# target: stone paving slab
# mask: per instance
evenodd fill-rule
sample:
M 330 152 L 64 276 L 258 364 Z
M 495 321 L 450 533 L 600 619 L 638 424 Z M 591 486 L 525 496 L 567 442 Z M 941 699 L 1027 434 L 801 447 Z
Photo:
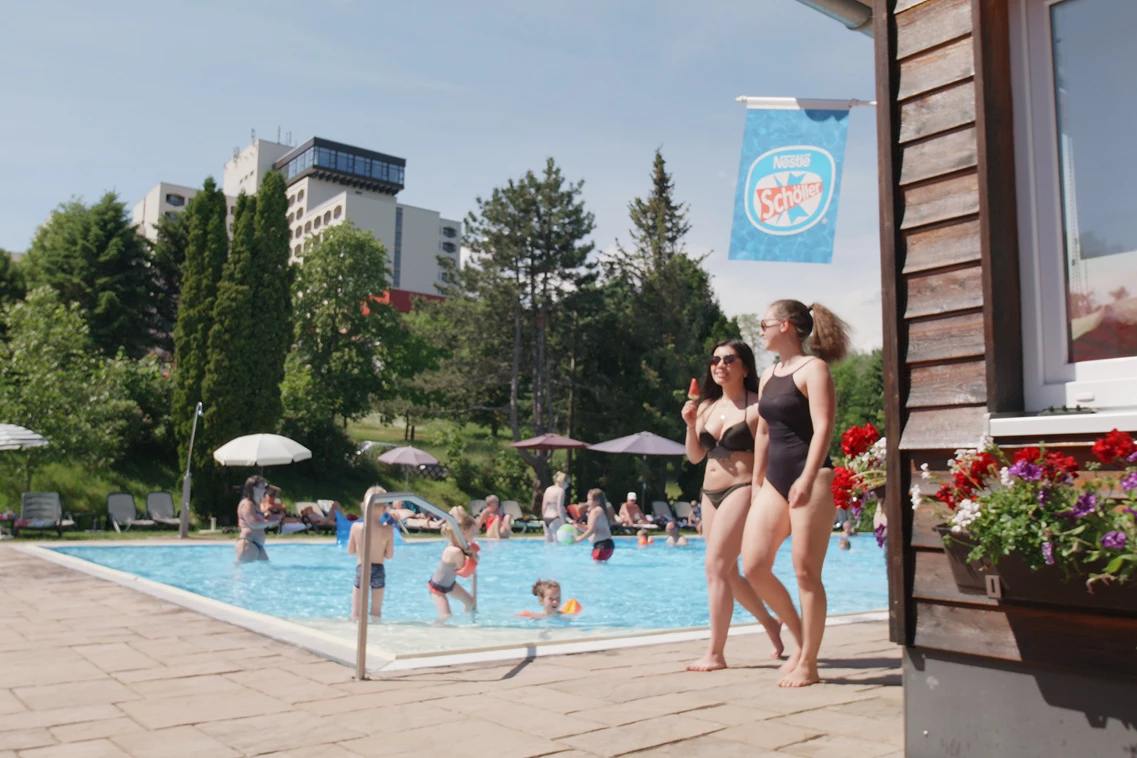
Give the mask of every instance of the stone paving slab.
M 764 637 L 732 637 L 726 650 L 732 669 L 704 674 L 687 673 L 682 667 L 702 653 L 703 641 L 403 672 L 372 681 L 355 681 L 351 669 L 290 646 L 0 545 L 0 758 L 161 758 L 269 756 L 276 758 L 358 758 L 362 756 L 492 756 L 499 758 L 622 756 L 741 758 L 884 758 L 903 754 L 899 649 L 888 642 L 885 622 L 833 626 L 827 630 L 821 667 L 824 684 L 799 690 L 778 690 L 776 666 Z

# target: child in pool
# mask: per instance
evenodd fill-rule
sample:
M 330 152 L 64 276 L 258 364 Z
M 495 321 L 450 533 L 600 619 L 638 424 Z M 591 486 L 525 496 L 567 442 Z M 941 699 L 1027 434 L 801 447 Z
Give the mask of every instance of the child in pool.
M 654 539 L 648 535 L 647 529 L 642 529 L 637 532 L 637 545 L 640 547 L 645 547 L 654 543 Z
M 457 581 L 458 572 L 470 561 L 477 562 L 477 556 L 474 550 L 463 550 L 448 521 L 442 528 L 442 534 L 450 539 L 450 544 L 444 548 L 439 563 L 429 581 L 428 586 L 441 620 L 451 617 L 448 595 L 452 594 L 463 603 L 466 611 L 474 610 L 474 599 Z M 452 512 L 467 545 L 471 545 L 477 528 L 477 522 L 463 510 L 456 510 Z
M 688 545 L 688 539 L 680 533 L 678 525 L 675 521 L 668 521 L 665 528 L 667 535 L 666 545 L 675 547 Z
M 558 582 L 551 580 L 539 580 L 533 585 L 532 594 L 537 597 L 543 609 L 541 613 L 533 614 L 533 617 L 544 617 L 561 615 L 560 607 L 561 601 L 561 589 Z
M 366 562 L 369 566 L 369 586 L 371 590 L 370 617 L 380 618 L 385 589 L 385 568 L 384 561 L 393 557 L 394 539 L 393 528 L 386 517 L 388 507 L 382 502 L 371 501 L 386 492 L 382 487 L 374 486 L 366 491 L 360 510 L 365 511 L 367 503 L 371 502 L 371 515 L 373 524 L 370 552 Z M 347 548 L 347 553 L 357 555 L 357 566 L 352 597 L 352 619 L 358 619 L 361 600 L 361 589 L 363 569 L 365 558 L 362 554 L 364 535 L 364 523 L 361 518 L 353 524 L 350 531 Z

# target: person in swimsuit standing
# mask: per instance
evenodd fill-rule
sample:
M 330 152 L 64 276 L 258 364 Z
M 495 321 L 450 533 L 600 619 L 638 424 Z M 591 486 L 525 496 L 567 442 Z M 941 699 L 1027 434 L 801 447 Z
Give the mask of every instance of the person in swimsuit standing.
M 759 620 L 773 643 L 773 657 L 780 657 L 783 649 L 780 636 L 781 623 L 769 613 L 751 584 L 739 575 L 738 565 L 744 524 L 750 507 L 755 434 L 758 423 L 758 383 L 753 351 L 742 339 L 728 339 L 715 346 L 702 384 L 700 402 L 688 401 L 683 408 L 682 416 L 687 426 L 685 445 L 688 459 L 693 465 L 707 459 L 702 492 L 702 533 L 706 541 L 705 567 L 707 579 L 711 634 L 706 655 L 686 668 L 693 671 L 710 671 L 725 668 L 724 647 L 736 600 Z
M 256 475 L 247 479 L 243 491 L 243 496 L 237 508 L 237 515 L 240 532 L 235 548 L 237 562 L 242 563 L 263 560 L 267 562 L 268 558 L 265 546 L 265 529 L 279 523 L 279 519 L 274 520 L 264 518 L 260 509 L 261 501 L 268 497 L 269 485 L 263 477 Z
M 569 477 L 563 472 L 558 472 L 554 477 L 554 484 L 545 489 L 542 500 L 542 515 L 545 532 L 545 541 L 551 543 L 556 542 L 556 533 L 559 527 L 569 521 L 568 514 L 566 509 L 567 489 L 569 485 Z
M 609 517 L 606 510 L 607 501 L 603 491 L 599 489 L 593 489 L 588 492 L 587 501 L 588 505 L 587 524 L 586 530 L 575 538 L 574 542 L 579 542 L 585 539 L 591 539 L 593 549 L 591 554 L 594 561 L 604 562 L 611 558 L 615 545 L 611 534 Z
M 809 306 L 794 300 L 780 300 L 771 305 L 760 325 L 767 349 L 779 356 L 780 362 L 766 370 L 761 380 L 759 407 L 760 422 L 756 440 L 753 476 L 754 501 L 746 521 L 742 553 L 745 576 L 785 623 L 799 646 L 782 668 L 783 677 L 777 684 L 783 687 L 805 686 L 818 682 L 817 657 L 823 635 L 827 609 L 827 600 L 821 574 L 836 513 L 832 492 L 833 464 L 827 453 L 835 421 L 836 390 L 827 364 L 841 360 L 849 349 L 848 325 L 818 303 Z M 799 619 L 787 590 L 772 572 L 776 552 L 792 531 L 792 562 L 797 577 L 802 615 Z M 809 356 L 802 347 L 808 338 Z

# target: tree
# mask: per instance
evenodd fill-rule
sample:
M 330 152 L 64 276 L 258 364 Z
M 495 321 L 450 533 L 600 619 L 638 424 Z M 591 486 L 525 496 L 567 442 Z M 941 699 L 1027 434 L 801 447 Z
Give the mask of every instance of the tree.
M 291 291 L 293 272 L 290 263 L 290 245 L 291 231 L 286 218 L 288 208 L 285 179 L 278 172 L 268 172 L 257 193 L 251 285 L 256 302 L 252 315 L 252 328 L 259 347 L 258 377 L 260 390 L 255 394 L 249 416 L 252 427 L 265 431 L 277 431 L 283 412 L 280 389 L 285 373 L 285 363 L 292 341 L 292 308 Z
M 202 385 L 208 363 L 209 330 L 212 324 L 218 285 L 228 254 L 229 243 L 226 228 L 227 205 L 225 196 L 211 177 L 205 180 L 203 188 L 190 202 L 183 214 L 186 219 L 187 238 L 176 324 L 174 329 L 175 363 L 171 418 L 178 445 L 179 460 L 186 460 L 196 404 L 202 400 Z
M 129 399 L 126 389 L 131 363 L 121 358 L 106 358 L 93 343 L 79 304 L 61 304 L 53 288 L 43 286 L 29 292 L 26 300 L 9 304 L 1 316 L 8 326 L 7 342 L 0 342 L 0 414 L 6 422 L 22 425 L 45 436 L 50 444 L 27 451 L 24 487 L 30 491 L 34 467 L 47 462 L 79 462 L 91 465 L 113 463 L 122 453 L 129 420 L 138 414 L 137 406 Z
M 154 345 L 167 355 L 172 355 L 174 351 L 174 334 L 182 283 L 182 273 L 189 244 L 191 216 L 188 211 L 171 216 L 162 216 L 155 226 L 156 239 L 152 246 L 149 289 L 151 294 L 154 317 L 153 333 L 152 337 Z
M 15 301 L 24 299 L 26 293 L 26 282 L 23 272 L 10 253 L 0 248 L 0 308 Z
M 683 239 L 691 228 L 686 218 L 687 206 L 674 201 L 674 185 L 671 175 L 667 171 L 661 148 L 657 148 L 654 155 L 652 175 L 652 189 L 647 199 L 634 198 L 628 205 L 632 227 L 630 234 L 633 244 L 631 251 L 624 250 L 617 241 L 619 253 L 612 262 L 633 279 L 646 280 L 653 274 L 660 272 L 673 257 L 684 252 Z
M 106 193 L 99 202 L 89 208 L 77 200 L 61 205 L 39 229 L 28 251 L 29 273 L 32 283 L 50 285 L 65 303 L 76 303 L 89 326 L 91 339 L 105 355 L 114 356 L 121 347 L 131 358 L 140 358 L 152 346 L 151 330 L 154 325 L 154 312 L 148 288 L 149 262 L 147 245 L 126 217 L 125 207 L 114 193 Z
M 832 455 L 840 454 L 840 439 L 846 429 L 872 422 L 883 434 L 884 427 L 882 350 L 877 349 L 869 353 L 855 353 L 831 368 L 837 399 L 836 417 L 830 451 Z

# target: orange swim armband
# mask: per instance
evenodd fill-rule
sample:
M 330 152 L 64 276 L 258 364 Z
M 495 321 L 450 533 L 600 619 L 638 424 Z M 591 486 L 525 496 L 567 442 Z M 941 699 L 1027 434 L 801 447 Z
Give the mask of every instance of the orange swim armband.
M 559 611 L 563 614 L 570 615 L 575 615 L 581 612 L 582 608 L 579 602 L 574 598 L 570 598 L 562 607 Z
M 477 562 L 473 557 L 467 556 L 466 560 L 462 567 L 457 570 L 456 572 L 459 577 L 468 578 L 473 574 L 477 567 Z

